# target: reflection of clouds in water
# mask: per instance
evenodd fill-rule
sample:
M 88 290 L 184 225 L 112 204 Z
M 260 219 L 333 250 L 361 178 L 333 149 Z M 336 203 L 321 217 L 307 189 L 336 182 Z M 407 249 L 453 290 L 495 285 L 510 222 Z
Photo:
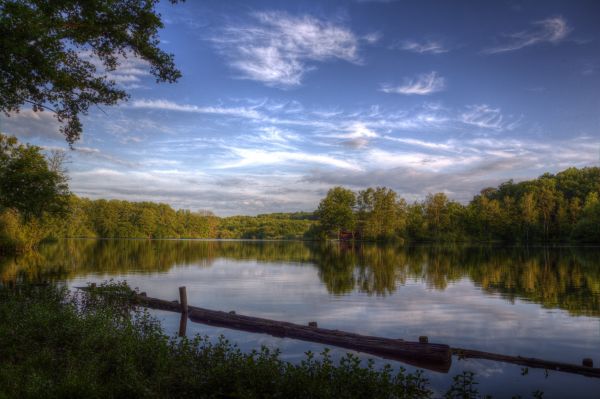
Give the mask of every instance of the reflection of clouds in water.
M 355 292 L 342 296 L 332 296 L 323 289 L 323 285 L 312 267 L 299 267 L 291 263 L 274 265 L 257 262 L 217 259 L 211 268 L 199 268 L 192 266 L 181 266 L 159 275 L 122 275 L 133 285 L 139 287 L 150 295 L 166 299 L 177 299 L 177 286 L 187 285 L 189 302 L 194 305 L 226 311 L 235 310 L 239 313 L 304 324 L 314 320 L 324 327 L 342 329 L 364 334 L 416 340 L 419 335 L 429 335 L 431 342 L 440 342 L 462 347 L 467 344 L 474 349 L 553 358 L 580 362 L 581 349 L 598 343 L 597 320 L 590 318 L 575 320 L 564 311 L 548 312 L 537 304 L 520 301 L 508 302 L 496 295 L 483 294 L 467 277 L 451 284 L 444 290 L 429 289 L 423 282 L 412 282 L 398 288 L 394 294 L 386 297 L 375 297 Z M 573 341 L 565 337 L 579 337 Z

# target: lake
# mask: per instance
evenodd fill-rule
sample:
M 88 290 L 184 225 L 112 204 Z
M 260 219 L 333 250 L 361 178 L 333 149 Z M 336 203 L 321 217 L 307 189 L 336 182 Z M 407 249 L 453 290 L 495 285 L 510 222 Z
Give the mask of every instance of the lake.
M 320 327 L 339 329 L 358 333 L 411 340 L 427 334 L 429 341 L 459 347 L 580 364 L 583 358 L 591 357 L 596 367 L 600 364 L 600 248 L 588 247 L 397 246 L 368 244 L 333 243 L 321 244 L 289 241 L 111 240 L 73 240 L 44 244 L 36 253 L 0 260 L 0 278 L 4 282 L 17 280 L 38 281 L 64 281 L 72 287 L 110 279 L 123 280 L 154 297 L 172 300 L 178 299 L 178 286 L 186 286 L 190 305 L 303 324 L 316 320 Z M 443 393 L 455 375 L 469 369 L 477 374 L 479 393 L 503 397 L 519 394 L 529 398 L 533 390 L 545 391 L 544 397 L 598 397 L 600 379 L 535 369 L 485 360 L 467 360 L 454 357 L 449 373 L 425 372 L 435 389 Z M 223 335 L 247 351 L 262 345 L 281 349 L 283 359 L 299 362 L 306 351 L 321 352 L 325 346 L 290 339 L 247 333 L 188 322 L 188 334 Z M 156 311 L 168 333 L 175 334 L 179 324 L 178 314 Z M 386 363 L 413 371 L 414 367 L 360 353 L 362 359 L 373 358 L 380 367 Z M 348 350 L 332 348 L 333 357 L 341 357 Z

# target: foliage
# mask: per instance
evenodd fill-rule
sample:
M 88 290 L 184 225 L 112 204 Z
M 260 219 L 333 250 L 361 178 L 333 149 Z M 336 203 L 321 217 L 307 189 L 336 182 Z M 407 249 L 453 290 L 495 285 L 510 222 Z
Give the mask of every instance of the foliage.
M 27 218 L 41 216 L 44 212 L 55 213 L 64 212 L 66 198 L 68 194 L 68 188 L 65 176 L 58 162 L 53 168 L 51 162 L 41 153 L 41 148 L 36 146 L 19 144 L 16 138 L 0 134 L 0 207 L 14 209 Z
M 356 234 L 364 239 L 452 242 L 466 241 L 539 242 L 570 241 L 600 243 L 600 167 L 570 168 L 555 175 L 545 174 L 536 179 L 515 183 L 511 180 L 496 187 L 484 189 L 466 205 L 451 200 L 443 193 L 429 194 L 424 201 L 408 204 L 391 189 L 383 187 L 371 188 L 354 193 L 341 187 L 333 188 L 322 201 L 316 214 L 319 218 L 319 226 L 326 232 L 355 227 Z
M 517 183 L 508 181 L 495 188 L 484 188 L 467 206 L 451 200 L 443 193 L 429 194 L 424 201 L 409 204 L 394 191 L 384 187 L 368 188 L 357 193 L 342 187 L 331 188 L 315 212 L 276 213 L 247 216 L 218 217 L 209 212 L 194 212 L 187 210 L 176 210 L 167 204 L 113 200 L 90 200 L 69 194 L 60 156 L 44 157 L 39 147 L 19 144 L 15 138 L 0 135 L 0 247 L 24 250 L 32 248 L 44 238 L 81 237 L 162 239 L 167 238 L 278 239 L 300 239 L 323 240 L 329 237 L 404 242 L 432 241 L 437 242 L 506 242 L 515 243 L 576 241 L 594 243 L 600 243 L 600 168 L 568 169 L 555 175 L 545 174 L 536 179 Z
M 355 227 L 355 219 L 354 208 L 356 204 L 356 196 L 352 191 L 341 187 L 334 187 L 328 191 L 327 195 L 320 203 L 316 212 L 323 231 L 327 234 L 334 232 L 338 238 L 343 230 L 353 230 Z
M 151 72 L 159 82 L 175 82 L 180 76 L 180 72 L 175 68 L 172 55 L 166 53 L 159 48 L 158 30 L 164 26 L 159 15 L 155 10 L 158 0 L 123 0 L 61 1 L 3 0 L 0 5 L 0 111 L 7 113 L 19 111 L 23 104 L 31 104 L 35 112 L 47 109 L 54 111 L 59 121 L 65 123 L 61 129 L 70 145 L 80 137 L 82 129 L 79 114 L 85 114 L 92 105 L 112 105 L 127 97 L 126 92 L 118 86 L 109 74 L 118 68 L 125 57 L 136 57 L 149 63 Z
M 312 213 L 292 213 L 288 214 L 280 213 L 275 214 L 263 214 L 255 217 L 247 216 L 233 216 L 220 219 L 218 229 L 217 238 L 223 238 L 262 239 L 302 239 L 312 224 L 314 224 Z
M 387 240 L 392 238 L 402 231 L 406 223 L 406 202 L 402 199 L 398 200 L 397 195 L 393 190 L 382 187 L 378 187 L 359 191 L 357 197 L 358 208 L 357 215 L 359 236 L 365 239 Z
M 54 154 L 49 159 L 43 154 L 41 148 L 35 146 L 19 144 L 16 138 L 0 134 L 0 250 L 18 252 L 31 249 L 41 241 L 48 233 L 49 219 L 53 217 L 63 217 L 68 211 L 68 198 L 69 194 L 66 176 L 62 168 L 62 159 L 60 154 Z
M 297 365 L 280 360 L 278 352 L 265 348 L 245 354 L 222 337 L 216 343 L 202 337 L 177 339 L 165 336 L 159 323 L 146 313 L 131 308 L 126 299 L 128 288 L 123 285 L 109 285 L 94 290 L 89 294 L 70 294 L 65 289 L 24 287 L 19 290 L 0 289 L 0 396 L 9 398 L 116 397 L 150 398 L 171 397 L 329 398 L 333 397 L 356 398 L 370 397 L 393 398 L 429 398 L 432 394 L 421 372 L 411 374 L 402 369 L 395 373 L 389 366 L 377 370 L 371 361 L 364 367 L 358 358 L 350 354 L 335 364 L 326 350 L 319 358 L 310 353 Z M 98 295 L 98 290 L 110 290 L 111 296 Z

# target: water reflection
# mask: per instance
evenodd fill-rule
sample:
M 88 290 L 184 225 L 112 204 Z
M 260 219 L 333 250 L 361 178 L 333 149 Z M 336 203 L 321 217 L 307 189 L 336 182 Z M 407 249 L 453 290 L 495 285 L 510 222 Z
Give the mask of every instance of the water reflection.
M 489 294 L 497 294 L 511 303 L 520 298 L 546 307 L 566 310 L 573 315 L 600 316 L 600 250 L 596 248 L 556 247 L 539 247 L 531 248 L 509 247 L 419 246 L 410 247 L 382 246 L 371 244 L 283 242 L 106 240 L 67 240 L 56 243 L 43 245 L 38 252 L 12 258 L 5 258 L 0 261 L 0 280 L 4 283 L 23 281 L 49 281 L 68 280 L 89 275 L 146 274 L 167 272 L 177 266 L 211 267 L 217 260 L 249 261 L 271 263 L 274 267 L 283 264 L 303 264 L 315 267 L 320 279 L 330 294 L 341 295 L 357 292 L 380 296 L 392 295 L 411 281 L 423 283 L 430 289 L 443 291 L 451 284 L 466 278 Z

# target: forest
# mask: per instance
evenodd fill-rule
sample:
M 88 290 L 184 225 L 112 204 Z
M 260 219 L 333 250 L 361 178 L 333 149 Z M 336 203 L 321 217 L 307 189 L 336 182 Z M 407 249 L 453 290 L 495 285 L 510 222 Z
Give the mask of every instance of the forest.
M 556 174 L 547 173 L 535 179 L 518 182 L 510 180 L 495 187 L 485 188 L 466 205 L 453 200 L 443 193 L 431 193 L 423 200 L 409 203 L 392 189 L 384 187 L 368 188 L 356 192 L 340 186 L 329 190 L 314 212 L 275 213 L 252 216 L 219 217 L 209 212 L 174 209 L 168 204 L 80 198 L 69 191 L 67 175 L 62 166 L 64 155 L 60 153 L 46 153 L 39 147 L 19 143 L 15 138 L 1 135 L 0 140 L 0 246 L 4 252 L 22 252 L 31 249 L 44 240 L 72 237 L 162 239 L 167 238 L 280 239 L 326 240 L 338 238 L 373 241 L 422 242 L 494 242 L 517 243 L 562 242 L 600 243 L 600 167 L 569 168 Z

